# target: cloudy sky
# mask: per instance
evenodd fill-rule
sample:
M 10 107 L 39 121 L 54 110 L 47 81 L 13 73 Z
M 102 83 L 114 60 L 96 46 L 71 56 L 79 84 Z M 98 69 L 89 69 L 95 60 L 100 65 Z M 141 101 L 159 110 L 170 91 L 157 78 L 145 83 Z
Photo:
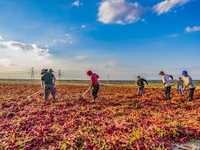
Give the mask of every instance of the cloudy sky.
M 160 79 L 158 73 L 161 69 L 168 74 L 173 74 L 176 78 L 181 75 L 182 70 L 188 70 L 189 74 L 195 79 L 200 79 L 200 1 L 198 0 L 152 0 L 154 1 L 140 0 L 136 1 L 130 0 L 57 0 L 0 0 L 0 78 L 5 77 L 27 78 L 31 75 L 27 73 L 33 66 L 36 78 L 40 76 L 40 70 L 43 68 L 52 68 L 57 76 L 59 68 L 63 74 L 63 78 L 87 79 L 85 72 L 90 69 L 100 75 L 101 79 L 106 79 L 108 74 L 111 79 L 134 79 L 134 75 L 140 75 L 148 79 Z

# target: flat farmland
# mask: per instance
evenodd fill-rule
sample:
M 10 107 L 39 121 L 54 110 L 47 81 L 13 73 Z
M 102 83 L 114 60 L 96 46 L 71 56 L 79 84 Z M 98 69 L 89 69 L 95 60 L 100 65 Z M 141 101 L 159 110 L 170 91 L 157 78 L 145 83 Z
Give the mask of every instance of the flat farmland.
M 29 98 L 26 97 L 42 89 L 39 84 L 21 83 L 22 84 L 1 82 L 0 85 L 0 149 L 23 149 L 27 150 L 32 149 L 36 150 L 45 149 L 49 150 L 72 149 L 102 150 L 111 149 L 119 150 L 124 149 L 129 150 L 133 149 L 144 150 L 149 150 L 154 149 L 161 150 L 174 149 L 174 144 L 178 144 L 200 140 L 200 89 L 195 89 L 194 99 L 192 102 L 188 102 L 185 97 L 179 96 L 175 88 L 172 88 L 171 97 L 171 101 L 164 100 L 163 89 L 158 86 L 159 85 L 146 87 L 146 92 L 144 97 L 137 96 L 137 87 L 132 85 L 105 85 L 100 87 L 99 95 L 103 100 L 93 101 L 90 92 L 82 99 L 79 98 L 89 87 L 85 84 L 60 84 L 56 85 L 57 91 L 57 103 L 43 103 L 43 93 L 39 93 Z M 50 95 L 49 100 L 52 100 Z

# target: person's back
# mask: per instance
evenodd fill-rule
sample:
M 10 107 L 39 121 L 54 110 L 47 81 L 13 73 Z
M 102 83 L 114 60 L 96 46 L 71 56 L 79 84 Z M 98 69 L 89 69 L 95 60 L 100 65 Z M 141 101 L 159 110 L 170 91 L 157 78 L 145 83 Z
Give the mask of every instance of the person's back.
M 137 85 L 140 87 L 144 87 L 144 83 L 145 81 L 148 85 L 148 83 L 145 79 L 141 78 L 140 77 L 137 81 Z
M 52 85 L 53 84 L 53 80 L 51 79 L 55 76 L 50 72 L 45 72 L 43 76 L 42 77 L 43 82 L 44 80 L 45 85 Z
M 92 85 L 94 85 L 98 84 L 98 80 L 99 76 L 97 74 L 93 73 L 91 75 L 91 79 Z
M 55 80 L 56 80 L 54 75 L 50 72 L 45 72 L 41 78 L 41 86 L 43 90 L 44 88 L 44 101 L 46 102 L 49 96 L 49 93 L 50 91 L 53 97 L 53 102 L 57 101 L 56 100 L 56 93 L 55 84 Z

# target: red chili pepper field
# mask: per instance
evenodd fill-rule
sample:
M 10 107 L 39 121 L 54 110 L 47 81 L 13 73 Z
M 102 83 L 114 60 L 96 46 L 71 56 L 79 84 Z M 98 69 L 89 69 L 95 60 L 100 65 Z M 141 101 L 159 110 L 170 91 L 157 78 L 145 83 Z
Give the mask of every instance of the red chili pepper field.
M 89 92 L 82 100 L 80 97 L 88 87 L 83 85 L 56 85 L 58 102 L 54 103 L 43 103 L 43 93 L 35 95 L 29 99 L 26 97 L 40 90 L 40 84 L 14 84 L 0 83 L 0 149 L 5 150 L 21 149 L 28 150 L 41 150 L 45 149 L 50 150 L 80 149 L 84 150 L 105 150 L 109 149 L 118 150 L 124 149 L 129 150 L 133 149 L 140 150 L 158 150 L 173 149 L 174 144 L 200 140 L 200 90 L 196 88 L 194 96 L 195 101 L 189 102 L 184 98 L 178 95 L 176 89 L 172 88 L 171 101 L 165 101 L 163 97 L 163 89 L 156 91 L 158 88 L 146 88 L 146 95 L 143 97 L 136 96 L 138 88 L 130 86 L 101 86 L 99 93 L 103 100 L 92 101 L 92 98 Z

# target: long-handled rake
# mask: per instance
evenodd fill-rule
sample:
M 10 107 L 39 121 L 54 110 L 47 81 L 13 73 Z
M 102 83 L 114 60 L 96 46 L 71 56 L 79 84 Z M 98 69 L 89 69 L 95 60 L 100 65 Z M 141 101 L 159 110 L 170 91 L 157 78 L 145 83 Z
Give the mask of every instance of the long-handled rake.
M 90 86 L 80 97 L 80 99 L 84 99 L 82 98 L 87 94 L 90 89 Z
M 43 92 L 43 90 L 39 90 L 39 91 L 32 94 L 28 96 L 27 95 L 27 99 L 28 99 L 33 96 L 39 93 Z

